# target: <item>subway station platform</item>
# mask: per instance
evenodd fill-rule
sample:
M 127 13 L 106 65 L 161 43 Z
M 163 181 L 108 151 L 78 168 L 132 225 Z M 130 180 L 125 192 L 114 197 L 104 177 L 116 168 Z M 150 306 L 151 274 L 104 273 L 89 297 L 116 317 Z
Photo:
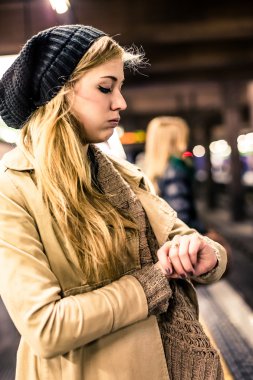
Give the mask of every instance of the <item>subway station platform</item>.
M 225 238 L 231 247 L 231 251 L 228 266 L 228 270 L 223 279 L 216 283 L 208 286 L 198 286 L 197 289 L 200 308 L 200 318 L 211 338 L 221 353 L 226 380 L 249 380 L 253 379 L 253 280 L 253 224 L 251 219 L 238 222 L 233 221 L 231 215 L 226 209 L 220 208 L 212 210 L 206 208 L 201 203 L 199 209 L 201 218 L 207 226 L 215 230 Z
M 200 319 L 206 331 L 213 343 L 218 349 L 221 355 L 225 374 L 225 380 L 249 380 L 253 379 L 253 300 L 252 292 L 253 286 L 253 225 L 251 221 L 246 221 L 238 223 L 233 222 L 230 216 L 225 210 L 219 209 L 216 211 L 207 210 L 201 206 L 201 216 L 205 221 L 209 225 L 223 235 L 227 240 L 231 247 L 231 255 L 228 271 L 222 280 L 214 284 L 207 286 L 198 285 L 197 290 L 200 307 Z M 15 372 L 15 357 L 18 344 L 19 336 L 8 315 L 0 298 L 0 380 L 14 380 Z

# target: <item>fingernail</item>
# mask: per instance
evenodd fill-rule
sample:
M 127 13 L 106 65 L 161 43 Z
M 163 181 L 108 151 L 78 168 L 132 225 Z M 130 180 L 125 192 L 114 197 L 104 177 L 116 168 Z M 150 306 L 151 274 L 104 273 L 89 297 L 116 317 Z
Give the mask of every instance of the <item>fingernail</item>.
M 172 271 L 168 268 L 165 269 L 167 275 L 171 275 L 172 273 Z

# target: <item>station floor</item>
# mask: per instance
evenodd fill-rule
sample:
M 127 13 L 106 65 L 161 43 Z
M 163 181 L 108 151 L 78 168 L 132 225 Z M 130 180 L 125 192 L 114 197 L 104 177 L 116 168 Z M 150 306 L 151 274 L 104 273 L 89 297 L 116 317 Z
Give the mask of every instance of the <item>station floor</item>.
M 253 380 L 253 220 L 249 219 L 244 221 L 236 222 L 232 220 L 231 215 L 228 211 L 221 208 L 214 210 L 208 210 L 202 204 L 200 208 L 202 220 L 209 226 L 221 234 L 231 246 L 231 253 L 229 259 L 228 270 L 223 279 L 216 283 L 208 286 L 198 286 L 197 290 L 200 307 L 200 318 L 211 338 L 220 351 L 223 363 L 226 380 Z
M 205 220 L 209 224 L 226 238 L 231 247 L 231 254 L 228 271 L 222 280 L 214 284 L 207 286 L 198 285 L 197 290 L 200 307 L 200 318 L 208 335 L 218 349 L 221 355 L 225 374 L 225 380 L 253 380 L 253 283 L 253 222 L 248 220 L 243 222 L 237 223 L 233 222 L 230 215 L 225 211 L 220 209 L 216 211 L 206 210 L 202 208 L 201 215 Z M 0 380 L 14 380 L 15 366 L 15 357 L 18 344 L 19 336 L 8 315 L 0 298 Z M 142 380 L 153 380 L 151 379 L 139 379 Z

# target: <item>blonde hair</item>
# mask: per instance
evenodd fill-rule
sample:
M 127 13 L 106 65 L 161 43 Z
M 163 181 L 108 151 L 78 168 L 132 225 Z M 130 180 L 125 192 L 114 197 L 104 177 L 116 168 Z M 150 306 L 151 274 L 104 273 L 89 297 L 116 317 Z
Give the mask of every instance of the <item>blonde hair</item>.
M 149 122 L 147 129 L 145 149 L 144 171 L 152 182 L 157 190 L 157 183 L 156 181 L 158 177 L 162 176 L 166 168 L 168 161 L 171 156 L 175 156 L 179 157 L 185 150 L 187 147 L 189 135 L 189 128 L 186 122 L 181 117 L 160 116 L 153 119 Z
M 89 70 L 111 59 L 120 57 L 126 65 L 135 67 L 142 61 L 142 54 L 126 51 L 107 35 L 96 40 L 80 61 L 69 80 L 52 100 L 35 111 L 22 130 L 21 143 L 28 153 L 34 165 L 37 186 L 41 191 L 45 202 L 67 240 L 76 253 L 80 264 L 89 282 L 119 277 L 122 272 L 122 268 L 132 252 L 128 252 L 126 241 L 126 227 L 136 234 L 136 226 L 131 220 L 130 216 L 120 214 L 92 185 L 90 165 L 79 134 L 80 126 L 70 111 L 69 95 L 73 89 L 74 84 Z

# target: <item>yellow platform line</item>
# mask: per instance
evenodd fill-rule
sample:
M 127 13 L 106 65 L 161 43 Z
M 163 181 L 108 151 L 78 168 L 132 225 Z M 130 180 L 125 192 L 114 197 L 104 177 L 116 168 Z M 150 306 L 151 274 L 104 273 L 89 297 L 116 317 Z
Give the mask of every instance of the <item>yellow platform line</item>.
M 200 318 L 200 322 L 202 325 L 206 334 L 209 338 L 212 344 L 216 349 L 219 353 L 223 370 L 224 372 L 224 379 L 227 380 L 235 380 L 228 367 L 222 355 L 209 330 L 202 318 Z

